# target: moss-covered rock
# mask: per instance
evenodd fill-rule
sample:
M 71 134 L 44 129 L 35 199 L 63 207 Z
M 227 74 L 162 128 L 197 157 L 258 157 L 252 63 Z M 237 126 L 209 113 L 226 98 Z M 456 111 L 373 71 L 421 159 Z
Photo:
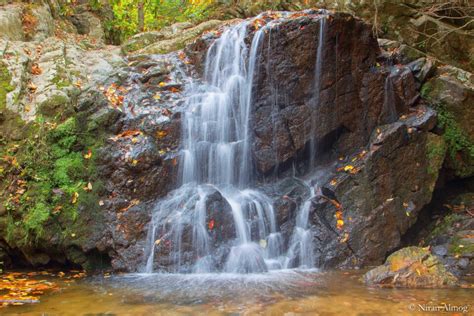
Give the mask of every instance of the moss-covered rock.
M 443 138 L 439 136 L 432 133 L 428 133 L 426 144 L 427 160 L 428 160 L 427 169 L 428 174 L 432 175 L 434 179 L 432 182 L 431 192 L 434 190 L 434 185 L 438 176 L 439 171 L 443 164 L 446 154 L 446 143 Z
M 438 74 L 422 86 L 421 91 L 421 96 L 436 105 L 436 109 L 438 113 L 438 125 L 443 132 L 443 136 L 446 142 L 448 151 L 447 162 L 447 166 L 454 171 L 455 175 L 462 178 L 466 178 L 474 175 L 474 126 L 472 123 L 474 120 L 474 87 L 472 80 L 472 74 L 453 67 L 444 66 L 438 69 Z
M 15 89 L 11 86 L 11 76 L 5 64 L 1 61 L 0 62 L 0 111 L 3 111 L 6 107 L 6 95 L 12 91 Z
M 390 255 L 384 264 L 366 273 L 364 277 L 365 283 L 372 286 L 393 287 L 426 288 L 449 286 L 457 285 L 458 281 L 454 275 L 447 271 L 443 265 L 427 248 L 413 247 L 406 247 Z
M 0 179 L 3 189 L 2 194 L 5 199 L 4 207 L 7 212 L 6 231 L 0 237 L 8 242 L 9 246 L 19 248 L 28 256 L 28 249 L 41 249 L 43 243 L 47 243 L 56 250 L 86 238 L 92 233 L 89 221 L 97 210 L 101 186 L 95 167 L 95 152 L 102 144 L 103 138 L 96 131 L 90 134 L 83 131 L 83 124 L 74 116 L 63 122 L 47 122 L 41 119 L 32 124 L 32 134 L 21 141 L 8 143 L 1 156 L 7 157 L 7 163 Z

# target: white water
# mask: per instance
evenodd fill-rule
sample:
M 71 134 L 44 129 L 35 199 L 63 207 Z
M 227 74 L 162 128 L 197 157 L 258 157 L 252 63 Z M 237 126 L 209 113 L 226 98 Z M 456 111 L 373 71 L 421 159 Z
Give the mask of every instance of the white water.
M 253 176 L 251 153 L 250 127 L 253 90 L 253 83 L 258 71 L 257 67 L 262 45 L 271 22 L 255 32 L 250 47 L 245 43 L 252 21 L 247 21 L 229 28 L 212 44 L 207 53 L 204 76 L 205 84 L 192 84 L 183 119 L 182 128 L 183 132 L 181 170 L 181 186 L 159 202 L 153 212 L 146 249 L 147 260 L 144 272 L 153 273 L 157 265 L 155 255 L 166 256 L 166 263 L 158 264 L 160 270 L 166 266 L 168 271 L 179 273 L 209 273 L 216 272 L 239 273 L 257 273 L 275 269 L 294 267 L 284 251 L 283 238 L 277 226 L 273 202 L 264 194 L 252 188 Z M 310 201 L 306 201 L 300 210 L 288 253 L 290 257 L 299 256 L 300 266 L 308 268 L 313 267 L 312 240 L 309 222 Z M 232 216 L 236 239 L 228 241 L 216 241 L 213 229 L 219 229 L 221 217 L 210 219 L 205 206 L 217 191 L 230 206 L 232 213 L 220 216 Z M 318 65 L 322 49 L 318 44 Z M 315 73 L 320 76 L 320 64 Z
M 315 167 L 316 153 L 316 141 L 315 132 L 318 118 L 317 115 L 320 104 L 321 79 L 322 73 L 324 41 L 324 37 L 326 26 L 326 18 L 324 17 L 320 19 L 319 28 L 318 46 L 317 47 L 316 61 L 314 85 L 314 100 L 312 104 L 311 123 L 310 148 L 309 166 L 311 171 Z

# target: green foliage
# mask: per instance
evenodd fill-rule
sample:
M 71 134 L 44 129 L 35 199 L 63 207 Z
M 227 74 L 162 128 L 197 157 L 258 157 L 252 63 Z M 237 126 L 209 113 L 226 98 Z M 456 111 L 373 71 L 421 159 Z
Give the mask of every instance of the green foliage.
M 144 2 L 144 25 L 145 31 L 155 30 L 179 22 L 191 21 L 192 22 L 200 22 L 206 19 L 212 10 L 211 1 L 209 0 L 194 1 L 186 0 L 149 0 Z M 130 37 L 138 32 L 138 5 L 136 0 L 112 0 L 112 7 L 114 14 L 114 20 L 107 25 L 108 28 L 112 28 L 121 33 L 123 39 Z

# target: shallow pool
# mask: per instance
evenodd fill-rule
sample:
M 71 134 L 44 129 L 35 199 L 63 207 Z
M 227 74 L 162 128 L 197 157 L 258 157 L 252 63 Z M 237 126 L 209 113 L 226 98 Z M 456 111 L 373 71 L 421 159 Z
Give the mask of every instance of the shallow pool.
M 42 296 L 39 303 L 20 306 L 12 306 L 0 309 L 0 314 L 41 315 L 212 315 L 234 314 L 253 315 L 257 314 L 270 315 L 407 315 L 449 312 L 448 314 L 474 314 L 474 288 L 438 289 L 390 289 L 368 288 L 361 283 L 362 271 L 342 271 L 328 272 L 284 270 L 259 275 L 217 274 L 179 275 L 175 274 L 126 274 L 115 276 L 97 276 L 66 283 L 57 280 L 61 289 L 52 293 Z

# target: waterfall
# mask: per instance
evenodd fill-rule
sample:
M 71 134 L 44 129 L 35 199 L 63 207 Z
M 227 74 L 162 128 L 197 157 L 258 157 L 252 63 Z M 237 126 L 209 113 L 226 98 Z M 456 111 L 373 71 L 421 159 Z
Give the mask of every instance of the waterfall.
M 153 272 L 156 252 L 165 248 L 173 272 L 213 272 L 217 271 L 234 272 L 264 272 L 274 265 L 272 261 L 281 254 L 281 239 L 278 233 L 272 201 L 262 193 L 249 188 L 252 181 L 252 168 L 249 127 L 254 78 L 257 72 L 258 59 L 265 34 L 265 26 L 255 32 L 250 47 L 245 43 L 251 24 L 247 21 L 228 29 L 212 44 L 207 53 L 203 84 L 192 85 L 183 119 L 181 187 L 159 202 L 154 210 L 148 236 L 146 251 L 148 255 L 145 272 Z M 219 250 L 214 248 L 206 212 L 206 201 L 216 190 L 231 207 L 236 237 L 227 247 L 228 254 L 223 265 L 215 261 L 215 252 Z M 190 251 L 193 258 L 188 257 Z
M 384 101 L 382 109 L 382 116 L 383 114 L 385 119 L 386 123 L 392 123 L 397 121 L 399 117 L 397 112 L 396 105 L 396 101 L 393 80 L 393 78 L 396 74 L 396 70 L 390 72 L 387 76 L 385 80 L 384 89 Z
M 287 256 L 284 266 L 286 268 L 290 268 L 296 265 L 305 268 L 311 268 L 314 266 L 313 243 L 313 238 L 311 230 L 309 226 L 309 214 L 311 207 L 312 199 L 315 197 L 314 190 L 310 189 L 310 196 L 302 205 L 298 211 L 295 228 L 291 238 Z
M 206 273 L 217 272 L 240 273 L 255 273 L 295 266 L 288 257 L 294 257 L 298 249 L 300 266 L 312 267 L 311 232 L 309 225 L 309 215 L 311 204 L 308 200 L 300 209 L 287 256 L 284 247 L 284 239 L 277 224 L 273 202 L 268 196 L 252 187 L 254 183 L 250 128 L 254 81 L 259 72 L 258 67 L 263 45 L 269 30 L 277 20 L 270 21 L 266 25 L 255 27 L 254 20 L 248 20 L 226 29 L 207 51 L 203 82 L 189 84 L 187 90 L 189 96 L 184 107 L 182 118 L 182 142 L 180 166 L 180 187 L 158 202 L 153 210 L 145 250 L 147 260 L 143 268 L 143 272 L 165 271 L 179 273 Z M 321 65 L 323 22 L 321 26 L 316 73 L 320 77 Z M 250 45 L 245 41 L 253 34 Z
M 321 79 L 322 73 L 323 58 L 324 48 L 324 37 L 326 26 L 326 17 L 322 16 L 319 20 L 319 30 L 318 43 L 316 53 L 316 65 L 314 75 L 314 102 L 312 103 L 311 120 L 310 148 L 309 167 L 311 171 L 315 167 L 316 151 L 316 134 L 317 118 L 318 108 L 320 104 Z

